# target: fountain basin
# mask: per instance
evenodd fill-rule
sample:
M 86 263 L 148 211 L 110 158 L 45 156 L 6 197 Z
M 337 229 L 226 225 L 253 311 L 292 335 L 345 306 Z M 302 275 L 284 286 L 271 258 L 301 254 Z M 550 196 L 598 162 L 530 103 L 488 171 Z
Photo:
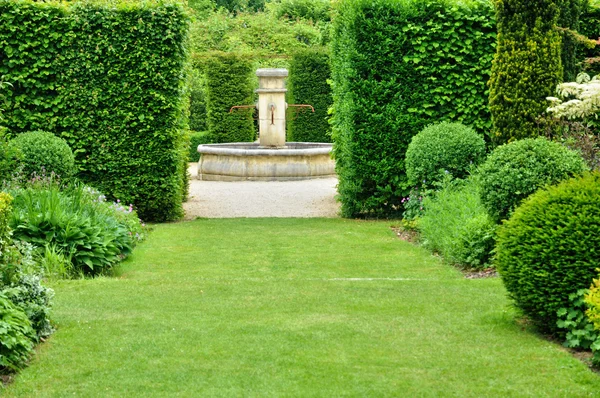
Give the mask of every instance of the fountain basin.
M 240 181 L 244 180 L 259 181 L 280 181 L 335 177 L 335 163 L 331 158 L 332 145 L 325 143 L 314 143 L 288 142 L 284 148 L 268 148 L 262 147 L 257 143 L 242 143 L 210 144 L 198 145 L 198 151 L 201 155 L 198 165 L 198 179 L 208 181 Z

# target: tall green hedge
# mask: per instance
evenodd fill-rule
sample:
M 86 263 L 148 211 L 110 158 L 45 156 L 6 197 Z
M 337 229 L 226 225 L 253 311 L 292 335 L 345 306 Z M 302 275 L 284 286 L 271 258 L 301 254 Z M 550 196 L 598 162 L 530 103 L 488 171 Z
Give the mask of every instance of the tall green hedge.
M 578 44 L 572 32 L 577 32 L 580 28 L 580 17 L 582 13 L 587 7 L 587 0 L 557 0 L 557 3 L 560 8 L 560 12 L 558 22 L 559 27 L 570 30 L 564 32 L 561 37 L 562 43 L 561 60 L 563 68 L 563 81 L 575 81 L 577 75 L 581 69 L 577 54 Z
M 251 58 L 239 54 L 229 53 L 213 53 L 202 62 L 206 75 L 206 106 L 208 131 L 214 141 L 218 143 L 233 142 L 246 142 L 253 141 L 256 135 L 254 126 L 252 109 L 241 109 L 230 112 L 231 107 L 237 105 L 250 105 L 254 103 L 253 94 L 254 85 L 252 78 L 253 62 Z
M 591 39 L 596 40 L 600 37 L 600 7 L 590 5 L 586 5 L 583 9 L 580 19 L 578 32 Z M 579 59 L 584 61 L 583 68 L 592 76 L 600 73 L 600 46 L 597 46 L 591 49 L 579 48 Z
M 184 154 L 187 149 L 182 128 L 184 124 L 183 99 L 183 73 L 186 56 L 185 41 L 189 24 L 184 11 L 179 5 L 137 5 L 130 3 L 109 6 L 84 4 L 46 3 L 23 0 L 0 0 L 0 76 L 13 84 L 2 124 L 8 128 L 11 135 L 38 129 L 50 131 L 66 140 L 73 150 L 82 180 L 98 188 L 109 196 L 137 206 L 140 216 L 145 219 L 159 221 L 175 219 L 182 213 L 181 204 L 184 194 Z
M 339 184 L 338 188 L 342 204 L 342 213 L 346 216 L 374 216 L 399 214 L 401 210 L 401 198 L 408 195 L 409 188 L 404 166 L 405 151 L 412 137 L 429 124 L 440 120 L 457 121 L 484 133 L 490 126 L 487 104 L 487 82 L 494 52 L 495 34 L 494 12 L 490 3 L 486 2 L 363 0 L 342 0 L 337 3 L 332 45 L 332 65 L 334 108 L 333 140 Z
M 548 107 L 546 97 L 554 95 L 557 84 L 561 82 L 563 77 L 563 69 L 561 61 L 561 33 L 556 28 L 560 12 L 555 0 L 495 0 L 497 11 L 498 44 L 490 81 L 490 100 L 489 104 L 493 121 L 492 140 L 498 144 L 539 135 L 537 120 Z
M 306 49 L 294 53 L 290 62 L 288 84 L 289 91 L 287 103 L 306 104 L 312 105 L 316 109 L 314 113 L 303 107 L 298 110 L 288 109 L 287 141 L 303 142 L 331 142 L 331 127 L 328 121 L 328 110 L 334 101 L 328 81 L 331 77 L 331 70 L 329 62 L 329 53 L 323 49 Z

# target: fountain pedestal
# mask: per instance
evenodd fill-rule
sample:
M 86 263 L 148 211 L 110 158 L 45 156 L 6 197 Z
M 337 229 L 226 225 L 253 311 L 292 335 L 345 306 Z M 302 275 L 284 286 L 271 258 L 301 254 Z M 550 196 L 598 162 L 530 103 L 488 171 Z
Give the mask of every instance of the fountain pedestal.
M 285 87 L 285 79 L 288 75 L 287 69 L 258 69 L 256 74 L 259 78 L 259 87 L 256 91 L 259 96 L 258 106 L 259 116 L 259 142 L 261 147 L 270 148 L 284 148 L 286 139 L 286 112 L 287 104 L 285 100 L 285 95 L 287 91 Z
M 198 151 L 201 155 L 198 165 L 198 179 L 214 181 L 233 181 L 248 180 L 271 181 L 294 180 L 335 177 L 335 164 L 331 157 L 332 144 L 318 143 L 286 142 L 285 132 L 287 104 L 285 100 L 285 79 L 288 75 L 287 69 L 260 69 L 256 71 L 259 78 L 258 96 L 259 126 L 259 143 L 204 144 L 198 146 Z

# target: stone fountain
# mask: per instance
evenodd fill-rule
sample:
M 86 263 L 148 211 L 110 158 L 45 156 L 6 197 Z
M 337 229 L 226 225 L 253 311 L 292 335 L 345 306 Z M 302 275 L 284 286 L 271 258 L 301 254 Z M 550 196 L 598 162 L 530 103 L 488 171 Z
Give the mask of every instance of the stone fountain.
M 237 181 L 244 180 L 267 181 L 280 181 L 335 177 L 335 164 L 331 157 L 332 145 L 327 143 L 286 142 L 286 110 L 288 106 L 311 106 L 307 105 L 287 105 L 285 98 L 285 79 L 288 75 L 287 69 L 258 69 L 256 73 L 259 78 L 259 87 L 256 91 L 259 97 L 258 104 L 250 106 L 258 108 L 259 120 L 259 142 L 251 142 L 198 145 L 198 151 L 201 155 L 198 165 L 198 179 L 213 181 Z M 244 105 L 231 108 L 248 107 Z

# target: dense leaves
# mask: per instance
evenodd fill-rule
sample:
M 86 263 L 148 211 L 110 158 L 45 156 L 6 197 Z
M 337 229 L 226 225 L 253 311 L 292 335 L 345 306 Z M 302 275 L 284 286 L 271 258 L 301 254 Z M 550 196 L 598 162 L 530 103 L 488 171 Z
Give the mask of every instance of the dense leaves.
M 499 147 L 494 150 L 480 167 L 481 191 L 481 200 L 490 215 L 494 220 L 499 221 L 508 217 L 521 201 L 542 187 L 556 183 L 582 173 L 587 167 L 579 154 L 557 143 L 549 141 L 543 138 L 519 140 Z
M 600 254 L 600 174 L 596 173 L 567 181 L 534 194 L 519 207 L 512 216 L 499 230 L 497 240 L 497 267 L 510 296 L 518 307 L 544 331 L 558 333 L 557 311 L 563 307 L 570 308 L 569 295 L 580 289 L 589 288 L 597 273 L 598 260 Z
M 186 53 L 183 45 L 187 34 L 187 20 L 181 7 L 174 5 L 156 5 L 140 6 L 125 4 L 114 7 L 76 3 L 72 5 L 33 2 L 25 0 L 0 0 L 0 76 L 13 83 L 13 88 L 7 92 L 7 105 L 2 123 L 12 135 L 35 130 L 46 130 L 65 139 L 73 150 L 79 170 L 79 177 L 112 197 L 136 204 L 143 218 L 160 221 L 178 218 L 181 213 L 184 168 L 183 101 L 183 72 Z
M 306 108 L 293 109 L 288 107 L 288 123 L 287 140 L 302 142 L 331 142 L 331 128 L 328 122 L 328 111 L 332 104 L 333 100 L 330 86 L 328 81 L 331 77 L 331 71 L 329 63 L 329 53 L 323 49 L 308 49 L 294 53 L 290 62 L 288 85 L 289 89 L 288 102 L 299 104 L 310 104 L 316 109 L 314 113 Z
M 246 57 L 231 53 L 214 53 L 205 60 L 206 70 L 206 85 L 207 89 L 206 98 L 207 120 L 208 130 L 214 141 L 219 143 L 232 142 L 249 142 L 255 139 L 255 132 L 252 109 L 241 109 L 230 113 L 231 107 L 238 105 L 253 105 L 253 86 L 251 78 L 252 62 Z
M 407 149 L 405 162 L 408 179 L 411 184 L 431 186 L 442 179 L 443 175 L 447 173 L 456 178 L 462 179 L 468 176 L 468 172 L 481 162 L 485 154 L 485 143 L 483 137 L 470 128 L 459 123 L 443 122 L 427 127 L 413 137 Z
M 476 179 L 469 179 L 465 183 L 457 182 L 446 186 L 432 197 L 428 197 L 423 200 L 423 205 L 426 209 L 423 217 L 418 220 L 418 228 L 421 233 L 422 242 L 425 247 L 442 255 L 445 261 L 458 266 L 469 269 L 482 269 L 489 265 L 495 241 L 495 224 L 489 216 L 481 203 L 478 190 L 478 183 Z
M 2 294 L 0 294 L 0 373 L 4 373 L 18 370 L 24 366 L 28 359 L 33 349 L 33 343 L 34 333 L 29 320 L 23 310 Z
M 556 85 L 563 79 L 563 69 L 561 61 L 561 33 L 556 28 L 559 16 L 559 8 L 554 0 L 496 0 L 498 37 L 497 50 L 492 69 L 489 104 L 493 122 L 492 139 L 494 143 L 501 144 L 520 139 L 539 136 L 537 121 L 547 107 L 546 97 L 553 95 Z
M 402 212 L 400 199 L 408 194 L 409 187 L 404 164 L 404 155 L 412 137 L 430 123 L 441 120 L 458 121 L 483 133 L 490 127 L 487 105 L 487 82 L 495 43 L 495 26 L 492 7 L 488 3 L 476 2 L 469 4 L 435 1 L 412 2 L 345 0 L 337 4 L 332 45 L 332 66 L 334 106 L 333 136 L 342 212 L 345 216 L 396 214 Z
M 76 173 L 75 161 L 73 153 L 65 140 L 56 136 L 51 133 L 42 131 L 22 133 L 10 142 L 10 146 L 14 147 L 13 151 L 22 153 L 20 163 L 25 177 L 29 178 L 36 175 L 41 175 L 53 173 L 62 178 L 67 179 Z

